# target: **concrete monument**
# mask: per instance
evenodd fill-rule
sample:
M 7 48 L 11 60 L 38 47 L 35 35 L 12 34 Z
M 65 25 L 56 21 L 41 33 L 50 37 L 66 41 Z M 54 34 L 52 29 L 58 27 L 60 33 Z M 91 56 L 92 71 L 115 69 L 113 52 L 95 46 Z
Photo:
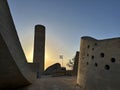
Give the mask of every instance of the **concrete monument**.
M 34 50 L 33 63 L 38 63 L 39 65 L 39 67 L 37 71 L 37 75 L 39 78 L 39 74 L 42 74 L 44 71 L 44 59 L 45 51 L 44 53 L 45 49 L 45 27 L 42 25 L 36 25 L 35 28 L 35 32 L 34 45 Z
M 119 90 L 120 88 L 120 84 L 119 86 L 120 80 L 120 38 L 116 38 L 101 40 L 97 40 L 93 38 L 89 37 L 82 37 L 81 40 L 80 50 L 79 61 L 78 73 L 77 82 L 80 85 L 81 89 L 79 90 Z

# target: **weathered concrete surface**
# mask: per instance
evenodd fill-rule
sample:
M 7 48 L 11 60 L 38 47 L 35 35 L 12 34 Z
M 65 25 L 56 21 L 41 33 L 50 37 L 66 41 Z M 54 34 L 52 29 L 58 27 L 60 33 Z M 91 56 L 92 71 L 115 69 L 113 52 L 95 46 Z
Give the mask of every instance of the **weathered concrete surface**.
M 42 25 L 36 25 L 35 28 L 35 32 L 34 45 L 34 52 L 33 59 L 33 63 L 39 63 L 39 67 L 38 72 L 43 73 L 44 71 L 44 64 L 45 50 L 45 27 Z
M 39 63 L 28 63 L 30 70 L 35 73 L 37 72 L 39 67 Z
M 89 37 L 83 37 L 81 38 L 80 53 L 79 65 L 78 74 L 77 83 L 81 86 L 81 90 L 119 90 L 120 88 L 120 84 L 119 86 L 120 80 L 120 38 L 116 38 L 103 40 L 97 40 L 93 38 Z
M 32 71 L 30 70 L 28 65 L 24 54 L 20 43 L 19 40 L 14 24 L 11 16 L 9 8 L 7 2 L 7 0 L 0 0 L 0 89 L 3 88 L 14 88 L 30 84 L 34 81 L 35 78 L 34 73 L 30 72 Z

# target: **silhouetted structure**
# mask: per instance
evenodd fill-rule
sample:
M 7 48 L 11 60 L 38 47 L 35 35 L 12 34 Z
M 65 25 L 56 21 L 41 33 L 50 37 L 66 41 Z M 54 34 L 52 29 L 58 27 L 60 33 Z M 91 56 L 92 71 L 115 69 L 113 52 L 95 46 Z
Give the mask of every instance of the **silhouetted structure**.
M 73 75 L 76 75 L 77 77 L 78 67 L 79 55 L 79 51 L 77 51 L 75 56 L 74 59 L 73 71 Z
M 47 68 L 44 73 L 46 75 L 52 75 L 55 70 L 60 70 L 61 69 L 61 65 L 58 63 L 56 63 L 52 65 Z
M 58 63 L 56 63 L 50 66 L 44 71 L 44 75 L 50 75 L 55 77 L 62 76 L 66 76 L 66 68 L 64 67 L 60 67 L 62 66 Z
M 44 56 L 45 52 L 44 53 L 45 49 L 45 27 L 42 25 L 36 25 L 35 28 L 35 32 L 34 45 L 34 50 L 33 63 L 37 63 L 38 65 L 37 76 L 39 79 L 40 75 L 41 74 L 44 72 L 44 58 L 45 54 Z

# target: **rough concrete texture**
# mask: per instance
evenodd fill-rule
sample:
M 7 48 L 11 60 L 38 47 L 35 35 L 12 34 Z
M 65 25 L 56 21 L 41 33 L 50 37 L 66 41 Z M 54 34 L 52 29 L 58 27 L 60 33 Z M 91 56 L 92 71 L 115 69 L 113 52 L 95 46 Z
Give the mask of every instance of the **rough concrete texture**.
M 43 73 L 44 71 L 44 61 L 45 51 L 44 53 L 45 49 L 45 27 L 42 25 L 36 25 L 35 28 L 35 32 L 34 45 L 34 52 L 33 59 L 33 63 L 39 63 L 39 67 L 38 72 Z
M 39 63 L 28 63 L 29 67 L 30 68 L 32 72 L 36 73 L 37 72 L 39 67 Z
M 79 90 L 119 90 L 120 88 L 120 84 L 119 86 L 120 80 L 120 38 L 115 38 L 103 40 L 97 40 L 93 38 L 89 37 L 82 37 L 81 39 L 79 63 L 78 73 L 77 82 L 80 85 L 81 89 Z
M 24 54 L 20 43 L 19 40 L 14 24 L 12 19 L 8 5 L 7 0 L 0 0 L 0 89 L 3 88 L 14 88 L 19 87 L 25 85 L 27 85 L 33 82 L 35 78 L 34 73 L 33 74 L 31 70 L 30 70 L 28 65 Z

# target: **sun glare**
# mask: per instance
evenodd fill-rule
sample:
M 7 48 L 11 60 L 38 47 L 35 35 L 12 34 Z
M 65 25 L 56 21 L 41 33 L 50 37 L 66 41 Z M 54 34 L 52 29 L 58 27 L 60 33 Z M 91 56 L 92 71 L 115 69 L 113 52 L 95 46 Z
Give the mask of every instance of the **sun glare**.
M 33 52 L 31 51 L 27 53 L 26 56 L 28 62 L 33 62 Z

